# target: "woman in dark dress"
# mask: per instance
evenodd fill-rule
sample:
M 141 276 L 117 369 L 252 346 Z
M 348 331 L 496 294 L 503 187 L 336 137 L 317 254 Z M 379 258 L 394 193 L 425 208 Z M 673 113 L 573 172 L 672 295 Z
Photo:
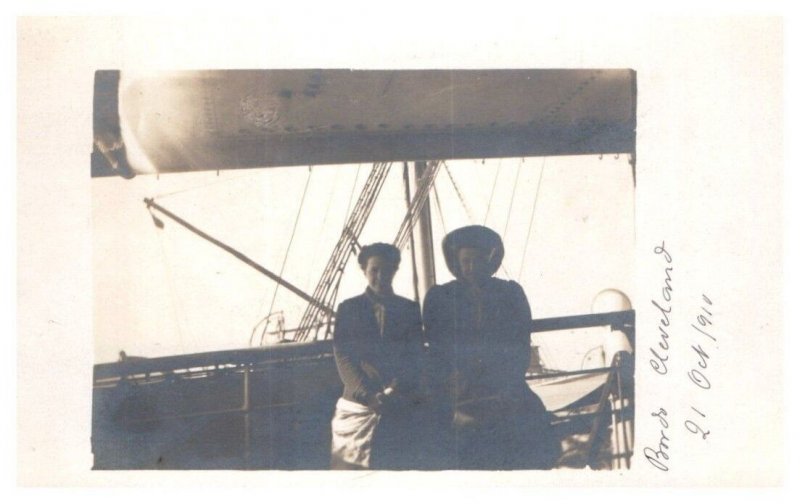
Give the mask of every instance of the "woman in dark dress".
M 411 469 L 419 463 L 413 433 L 417 406 L 423 344 L 420 311 L 417 303 L 394 294 L 391 284 L 400 262 L 400 251 L 391 244 L 377 243 L 362 248 L 358 260 L 369 285 L 363 294 L 344 301 L 338 306 L 333 343 L 337 367 L 344 386 L 343 394 L 337 403 L 332 425 L 332 469 Z
M 449 233 L 442 243 L 447 266 L 457 280 L 434 287 L 428 292 L 424 304 L 425 334 L 430 346 L 432 383 L 444 416 L 451 420 L 447 434 L 440 437 L 444 442 L 444 465 L 461 469 L 543 469 L 552 467 L 560 451 L 558 442 L 551 434 L 549 415 L 541 401 L 527 385 L 525 379 L 531 356 L 530 338 L 531 310 L 524 292 L 518 283 L 494 278 L 504 255 L 502 240 L 494 231 L 482 226 L 468 226 Z

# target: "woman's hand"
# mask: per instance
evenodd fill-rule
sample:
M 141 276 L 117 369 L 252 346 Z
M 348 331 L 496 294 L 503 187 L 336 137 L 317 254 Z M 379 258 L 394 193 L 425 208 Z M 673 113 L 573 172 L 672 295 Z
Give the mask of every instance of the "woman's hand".
M 381 414 L 385 406 L 386 395 L 382 391 L 369 397 L 368 401 L 367 406 L 377 414 Z

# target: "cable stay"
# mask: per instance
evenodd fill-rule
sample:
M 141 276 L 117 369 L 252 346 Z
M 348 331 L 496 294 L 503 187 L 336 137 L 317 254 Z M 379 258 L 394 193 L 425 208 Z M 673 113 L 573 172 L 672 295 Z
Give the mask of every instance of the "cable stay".
M 445 222 L 444 215 L 441 204 L 437 188 L 435 182 L 433 186 L 434 199 L 440 219 L 443 233 L 445 235 L 449 232 Z
M 329 191 L 329 195 L 320 229 L 327 229 L 330 213 L 331 206 L 336 190 L 335 190 L 338 185 L 339 178 L 337 177 L 333 187 Z M 313 254 L 310 263 L 315 271 L 320 250 L 319 246 L 313 248 Z M 313 278 L 309 275 L 306 285 L 306 289 L 310 289 Z M 349 208 L 352 198 L 352 192 L 348 205 L 347 214 L 349 214 Z
M 468 205 L 455 179 L 446 163 L 442 163 L 444 166 L 449 179 L 452 185 L 469 220 L 470 224 L 476 224 L 477 222 Z
M 323 339 L 330 337 L 330 316 L 327 324 L 323 323 L 319 306 L 323 305 L 329 308 L 328 316 L 333 313 L 333 306 L 337 297 L 342 275 L 350 253 L 356 253 L 360 247 L 358 240 L 388 174 L 391 163 L 375 163 L 371 172 L 344 228 L 339 241 L 335 247 L 328 264 L 313 294 L 317 304 L 308 306 L 302 318 L 294 337 L 294 341 L 306 341 L 310 339 L 310 331 L 316 328 L 314 339 L 318 339 L 315 334 L 322 326 L 328 326 Z M 419 182 L 418 188 L 393 243 L 402 251 L 411 236 L 411 230 L 418 219 L 442 163 L 438 161 L 429 161 Z
M 300 217 L 301 216 L 313 171 L 311 166 L 309 166 L 308 175 L 295 219 L 292 231 L 282 263 L 279 276 L 283 276 L 284 271 L 295 236 Z M 271 316 L 276 301 L 280 284 L 276 283 L 267 317 Z M 261 336 L 260 345 L 263 345 L 266 334 L 267 326 L 265 323 L 264 330 Z M 252 336 L 251 338 L 251 345 L 252 343 Z
M 169 284 L 170 303 L 178 335 L 178 345 L 182 348 L 184 343 L 183 336 L 183 332 L 181 326 L 181 319 L 182 305 L 180 297 L 176 294 L 175 283 L 172 268 L 168 260 L 167 255 L 165 250 L 163 234 L 156 232 L 160 250 L 162 263 L 167 271 L 167 276 Z M 152 210 L 150 210 L 151 216 L 157 228 L 164 229 L 164 223 L 153 214 Z
M 492 187 L 483 222 L 483 224 L 485 227 L 488 220 L 488 216 L 491 208 L 494 195 L 502 164 L 502 159 L 498 161 L 498 162 Z
M 391 167 L 391 163 L 386 162 L 374 163 L 368 178 L 363 187 L 360 195 L 345 225 L 342 233 L 329 258 L 328 262 L 312 295 L 314 301 L 309 303 L 301 319 L 293 339 L 300 342 L 310 339 L 311 330 L 315 329 L 313 339 L 318 339 L 316 336 L 324 315 L 328 316 L 327 329 L 323 338 L 328 338 L 330 331 L 330 322 L 335 314 L 333 307 L 338 292 L 339 284 L 347 262 L 362 231 L 372 210 Z
M 351 209 L 353 202 L 353 197 L 354 197 L 358 179 L 360 174 L 362 165 L 358 164 L 353 182 L 351 189 L 350 195 L 348 201 L 347 209 L 345 213 L 345 220 L 342 225 L 343 230 L 347 228 L 347 224 L 350 214 Z
M 502 237 L 505 242 L 506 235 L 510 221 L 511 216 L 513 208 L 513 205 L 518 185 L 519 177 L 521 170 L 522 161 L 517 167 L 515 179 L 514 184 L 512 189 L 512 193 L 506 220 Z
M 237 176 L 232 176 L 221 179 L 216 179 L 212 182 L 207 182 L 193 186 L 169 192 L 157 194 L 151 198 L 154 200 L 162 200 L 172 196 L 194 191 L 198 191 L 206 188 L 219 186 L 234 181 L 244 178 L 250 178 L 262 175 L 262 173 L 258 171 L 253 171 L 255 172 L 240 174 Z M 219 177 L 219 172 L 217 172 L 217 177 Z
M 525 259 L 530 238 L 533 227 L 534 218 L 541 186 L 545 166 L 546 158 L 543 158 L 533 204 L 530 217 L 528 229 L 522 255 L 521 263 L 519 273 L 517 277 L 518 281 L 521 281 L 523 271 L 526 263 Z

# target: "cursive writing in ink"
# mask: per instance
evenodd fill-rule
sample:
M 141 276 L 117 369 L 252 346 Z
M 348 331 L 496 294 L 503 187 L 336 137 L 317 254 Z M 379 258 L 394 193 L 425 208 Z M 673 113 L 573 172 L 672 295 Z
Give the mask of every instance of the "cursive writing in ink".
M 669 334 L 667 329 L 670 325 L 670 314 L 672 311 L 671 303 L 673 290 L 672 285 L 672 257 L 667 250 L 663 240 L 660 245 L 655 247 L 653 251 L 655 254 L 661 256 L 667 265 L 664 269 L 664 281 L 662 286 L 660 300 L 651 299 L 651 304 L 659 311 L 660 317 L 658 326 L 659 338 L 660 340 L 656 347 L 649 348 L 652 357 L 649 362 L 652 369 L 657 373 L 661 375 L 667 374 L 668 370 L 667 364 L 669 347 Z
M 693 434 L 701 435 L 704 441 L 710 434 L 710 430 L 704 430 L 695 420 L 689 419 L 684 422 L 684 425 L 687 430 Z M 706 415 L 696 408 L 695 407 L 691 407 L 692 410 L 705 420 Z
M 666 472 L 670 470 L 666 462 L 669 460 L 668 445 L 669 438 L 666 434 L 666 430 L 670 427 L 667 418 L 667 411 L 662 408 L 657 412 L 650 413 L 652 417 L 658 418 L 662 428 L 660 432 L 661 435 L 656 449 L 649 447 L 644 448 L 643 453 L 650 464 L 657 469 Z
M 710 355 L 703 348 L 701 343 L 697 343 L 691 346 L 697 358 L 696 365 L 688 372 L 688 376 L 691 382 L 702 389 L 707 390 L 711 388 L 711 383 L 707 376 L 708 361 L 710 360 Z M 711 300 L 704 294 L 702 297 L 703 303 L 700 308 L 701 313 L 696 317 L 697 325 L 693 323 L 691 325 L 697 332 L 716 342 L 716 338 L 711 334 L 710 327 L 712 325 L 712 312 L 708 309 L 712 304 Z

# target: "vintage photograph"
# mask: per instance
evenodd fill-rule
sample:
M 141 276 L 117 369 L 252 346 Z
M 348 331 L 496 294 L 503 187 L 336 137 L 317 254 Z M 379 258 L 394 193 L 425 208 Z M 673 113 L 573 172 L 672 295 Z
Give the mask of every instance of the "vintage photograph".
M 625 471 L 631 468 L 635 444 L 635 231 L 637 71 L 630 68 L 446 70 L 307 69 L 132 71 L 98 68 L 94 75 L 90 179 L 93 370 L 91 400 L 92 469 L 383 470 L 505 470 L 579 468 Z

